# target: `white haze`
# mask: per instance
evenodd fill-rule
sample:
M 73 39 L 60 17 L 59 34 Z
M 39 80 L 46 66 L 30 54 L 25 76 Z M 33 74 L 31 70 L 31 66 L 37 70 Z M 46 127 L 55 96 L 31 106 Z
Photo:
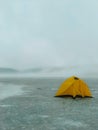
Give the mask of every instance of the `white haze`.
M 97 18 L 98 10 L 98 0 L 74 0 L 76 1 L 70 0 L 61 0 L 63 1 L 51 0 L 48 1 L 44 0 L 38 0 L 34 1 L 30 0 L 26 1 L 26 0 L 4 0 L 0 2 L 0 67 L 7 67 L 19 69 L 23 69 L 39 67 L 45 68 L 46 67 L 73 67 L 78 66 L 76 67 L 82 66 L 87 68 L 90 64 L 91 67 L 90 70 L 98 65 L 98 57 L 97 59 L 98 51 L 98 36 L 97 38 L 98 30 L 98 16 Z

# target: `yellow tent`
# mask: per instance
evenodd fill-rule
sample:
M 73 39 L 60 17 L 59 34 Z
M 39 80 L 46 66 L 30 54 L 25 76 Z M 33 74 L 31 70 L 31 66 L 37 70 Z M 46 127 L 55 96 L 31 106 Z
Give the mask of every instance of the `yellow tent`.
M 56 93 L 56 95 L 54 96 L 58 97 L 71 96 L 75 98 L 76 96 L 85 97 L 92 97 L 92 95 L 86 83 L 82 80 L 77 77 L 73 76 L 64 81 Z

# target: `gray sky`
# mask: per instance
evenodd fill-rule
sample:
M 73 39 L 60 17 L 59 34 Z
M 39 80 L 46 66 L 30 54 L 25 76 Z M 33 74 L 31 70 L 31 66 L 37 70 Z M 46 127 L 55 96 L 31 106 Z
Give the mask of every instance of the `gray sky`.
M 42 0 L 4 0 L 0 2 L 0 67 L 4 67 L 25 68 L 55 66 L 59 67 L 64 66 L 89 65 L 87 64 L 98 64 L 98 57 L 97 59 L 98 51 L 98 0 Z

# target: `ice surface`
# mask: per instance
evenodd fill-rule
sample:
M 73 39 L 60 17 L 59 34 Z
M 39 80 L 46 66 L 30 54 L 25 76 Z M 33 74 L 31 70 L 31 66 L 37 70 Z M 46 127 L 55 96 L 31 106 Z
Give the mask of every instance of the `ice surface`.
M 61 83 L 66 79 L 64 78 L 59 78 L 55 77 L 57 78 L 1 78 L 0 81 L 0 111 L 0 130 L 88 130 L 97 130 L 98 128 L 98 79 L 96 78 L 84 78 L 91 90 L 94 98 L 79 98 L 73 99 L 69 97 L 70 98 L 55 98 L 54 96 Z
M 66 125 L 74 127 L 81 127 L 79 128 L 84 127 L 88 126 L 84 123 L 77 121 L 71 120 L 67 120 L 64 122 L 65 124 Z

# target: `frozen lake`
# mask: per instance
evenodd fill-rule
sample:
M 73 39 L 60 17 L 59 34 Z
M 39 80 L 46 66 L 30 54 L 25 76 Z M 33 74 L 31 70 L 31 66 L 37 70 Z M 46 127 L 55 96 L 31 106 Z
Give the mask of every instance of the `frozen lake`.
M 85 99 L 79 98 L 75 99 L 75 100 L 71 98 L 55 98 L 54 96 L 59 86 L 65 79 L 63 78 L 33 78 L 6 78 L 2 77 L 4 78 L 0 78 L 0 126 L 0 130 L 88 130 L 97 130 L 98 128 L 98 79 L 96 78 L 84 78 L 84 79 L 89 86 L 92 92 L 94 98 L 83 98 Z

